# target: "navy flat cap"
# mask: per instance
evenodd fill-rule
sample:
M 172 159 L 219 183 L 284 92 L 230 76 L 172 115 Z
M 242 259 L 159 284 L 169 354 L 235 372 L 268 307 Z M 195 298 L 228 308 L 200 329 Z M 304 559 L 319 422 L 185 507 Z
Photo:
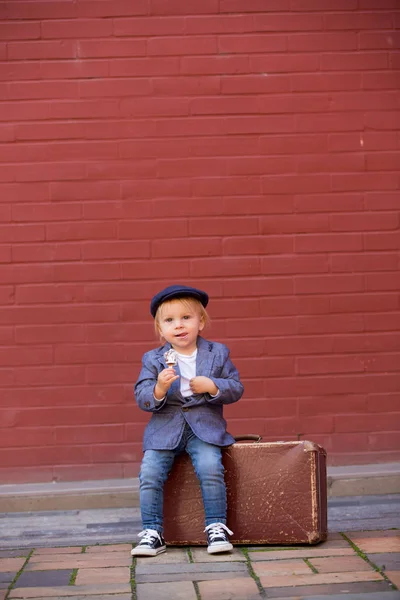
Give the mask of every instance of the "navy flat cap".
M 206 292 L 195 288 L 182 285 L 172 285 L 157 293 L 152 299 L 150 305 L 150 311 L 154 319 L 158 308 L 165 301 L 177 298 L 188 297 L 193 297 L 200 301 L 203 306 L 206 307 L 208 303 L 209 298 Z

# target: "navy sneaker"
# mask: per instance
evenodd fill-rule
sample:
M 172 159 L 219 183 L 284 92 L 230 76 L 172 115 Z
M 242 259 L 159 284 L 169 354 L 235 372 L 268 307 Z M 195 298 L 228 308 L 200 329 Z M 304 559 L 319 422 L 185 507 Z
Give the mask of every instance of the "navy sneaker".
M 208 543 L 208 548 L 207 550 L 209 554 L 214 554 L 218 553 L 231 551 L 233 548 L 232 544 L 229 541 L 228 534 L 233 536 L 233 532 L 228 529 L 225 524 L 219 523 L 213 523 L 207 526 L 204 531 L 207 533 Z
M 156 556 L 161 553 L 166 551 L 166 545 L 164 540 L 162 534 L 155 530 L 151 529 L 146 529 L 141 532 L 137 535 L 142 539 L 137 546 L 131 550 L 131 555 L 135 557 L 138 556 Z

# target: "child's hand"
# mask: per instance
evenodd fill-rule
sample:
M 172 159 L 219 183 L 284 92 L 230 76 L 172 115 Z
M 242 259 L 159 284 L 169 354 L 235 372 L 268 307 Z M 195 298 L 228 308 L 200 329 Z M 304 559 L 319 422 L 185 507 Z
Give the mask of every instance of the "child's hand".
M 212 395 L 217 395 L 218 389 L 214 382 L 210 378 L 203 376 L 196 376 L 190 380 L 190 387 L 193 393 L 199 394 L 204 393 L 208 393 Z
M 156 398 L 163 398 L 166 394 L 174 381 L 176 381 L 179 377 L 175 372 L 173 368 L 169 367 L 160 372 L 158 376 L 157 383 L 154 389 L 154 394 Z

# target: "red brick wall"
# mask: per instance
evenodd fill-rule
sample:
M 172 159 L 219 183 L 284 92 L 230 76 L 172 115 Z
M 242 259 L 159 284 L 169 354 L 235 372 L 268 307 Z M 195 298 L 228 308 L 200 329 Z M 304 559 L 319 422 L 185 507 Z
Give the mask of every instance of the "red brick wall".
M 400 460 L 399 161 L 399 44 L 400 7 L 397 0 L 10 0 L 0 2 L 0 301 L 1 479 L 7 482 L 136 476 L 146 415 L 138 411 L 131 395 L 143 352 L 155 345 L 148 305 L 151 294 L 173 281 L 197 285 L 209 291 L 213 325 L 208 337 L 228 343 L 246 386 L 245 398 L 225 411 L 232 433 L 260 432 L 265 440 L 312 439 L 326 446 L 331 464 Z

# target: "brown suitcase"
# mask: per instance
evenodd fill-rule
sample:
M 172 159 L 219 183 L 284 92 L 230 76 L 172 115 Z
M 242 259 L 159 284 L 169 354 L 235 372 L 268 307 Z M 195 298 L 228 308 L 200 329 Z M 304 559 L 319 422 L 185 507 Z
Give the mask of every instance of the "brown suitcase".
M 315 544 L 327 539 L 327 509 L 326 452 L 321 446 L 309 441 L 264 443 L 258 441 L 254 443 L 236 443 L 223 451 L 228 505 L 227 525 L 234 533 L 230 538 L 233 544 Z M 185 454 L 177 458 L 165 486 L 164 495 L 164 537 L 169 545 L 206 545 L 206 539 L 203 508 L 200 487 L 189 457 Z M 258 436 L 242 436 L 235 440 L 252 439 Z

